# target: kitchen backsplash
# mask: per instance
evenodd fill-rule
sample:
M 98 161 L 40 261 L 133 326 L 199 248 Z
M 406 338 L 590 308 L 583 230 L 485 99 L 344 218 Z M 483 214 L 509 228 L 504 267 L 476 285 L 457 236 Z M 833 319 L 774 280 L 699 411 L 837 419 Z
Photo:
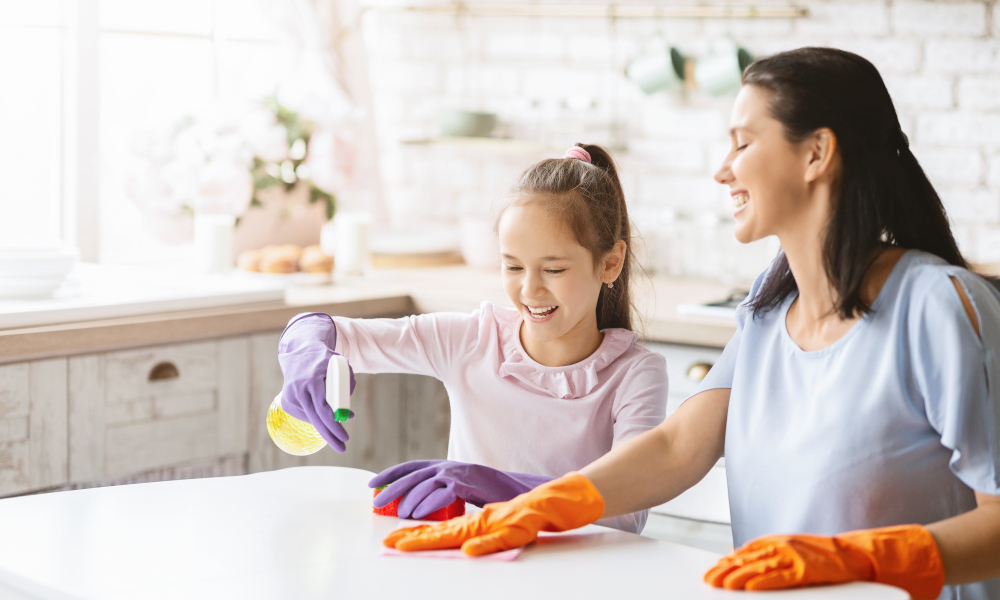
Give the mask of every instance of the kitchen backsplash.
M 1000 9 L 991 2 L 913 1 L 856 1 L 796 2 L 809 10 L 809 17 L 773 19 L 631 19 L 462 16 L 370 10 L 364 19 L 386 201 L 393 224 L 456 223 L 461 216 L 489 213 L 501 202 L 519 172 L 538 159 L 558 156 L 575 141 L 608 144 L 619 160 L 633 218 L 644 241 L 643 262 L 649 270 L 679 274 L 698 273 L 726 280 L 747 279 L 766 265 L 776 246 L 768 240 L 743 249 L 732 238 L 730 197 L 711 177 L 729 148 L 727 125 L 734 94 L 714 98 L 696 90 L 645 95 L 623 72 L 631 60 L 670 44 L 695 58 L 730 38 L 757 56 L 808 45 L 835 46 L 868 57 L 883 74 L 914 152 L 940 193 L 955 226 L 961 248 L 973 262 L 1000 262 Z M 450 107 L 498 113 L 497 141 L 443 141 L 437 138 L 440 112 Z

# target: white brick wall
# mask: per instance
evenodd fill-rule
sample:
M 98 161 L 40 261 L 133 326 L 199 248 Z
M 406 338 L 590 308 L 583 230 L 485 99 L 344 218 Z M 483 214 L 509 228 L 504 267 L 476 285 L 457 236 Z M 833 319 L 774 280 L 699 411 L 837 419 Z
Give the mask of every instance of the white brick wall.
M 715 41 L 730 35 L 757 56 L 807 45 L 835 46 L 858 53 L 872 61 L 882 73 L 916 155 L 944 200 L 962 248 L 973 261 L 1000 261 L 1000 6 L 991 1 L 935 0 L 799 0 L 811 13 L 807 19 L 624 19 L 613 23 L 603 19 L 492 18 L 371 12 L 364 22 L 389 208 L 395 224 L 454 223 L 463 214 L 486 212 L 499 201 L 522 169 L 540 158 L 558 155 L 576 141 L 614 144 L 633 209 L 644 216 L 672 209 L 684 223 L 696 222 L 704 212 L 726 216 L 730 210 L 724 190 L 710 178 L 728 150 L 727 125 L 733 97 L 717 99 L 697 92 L 645 95 L 622 75 L 629 61 L 668 41 L 693 57 L 704 55 Z M 436 136 L 439 110 L 450 107 L 495 111 L 501 118 L 500 133 L 523 141 L 492 144 L 400 144 L 400 139 Z M 763 265 L 740 267 L 748 273 Z M 723 251 L 740 253 L 735 245 Z

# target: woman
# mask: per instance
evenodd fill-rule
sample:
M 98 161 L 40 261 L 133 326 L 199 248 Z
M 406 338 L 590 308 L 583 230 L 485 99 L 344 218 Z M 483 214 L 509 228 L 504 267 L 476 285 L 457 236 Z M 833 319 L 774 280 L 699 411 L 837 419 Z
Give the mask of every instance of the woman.
M 459 546 L 472 555 L 529 543 L 539 530 L 561 530 L 668 501 L 701 479 L 725 450 L 735 543 L 743 547 L 704 576 L 711 585 L 733 589 L 768 589 L 857 580 L 879 581 L 904 588 L 915 598 L 1000 598 L 1000 382 L 1000 296 L 984 280 L 969 272 L 952 236 L 941 202 L 908 147 L 889 95 L 876 69 L 862 57 L 835 49 L 805 48 L 760 59 L 748 67 L 732 113 L 732 149 L 715 179 L 730 188 L 734 200 L 737 238 L 745 243 L 776 234 L 784 251 L 754 284 L 749 299 L 738 311 L 738 331 L 697 392 L 660 426 L 589 465 L 504 504 L 432 528 L 394 532 L 385 543 L 406 550 Z

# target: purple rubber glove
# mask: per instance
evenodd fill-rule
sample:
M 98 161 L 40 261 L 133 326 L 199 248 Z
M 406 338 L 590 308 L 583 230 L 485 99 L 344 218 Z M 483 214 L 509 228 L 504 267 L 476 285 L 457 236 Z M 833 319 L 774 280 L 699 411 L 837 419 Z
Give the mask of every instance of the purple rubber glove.
M 329 361 L 335 354 L 337 334 L 335 325 L 329 315 L 321 313 L 308 313 L 294 317 L 283 333 L 279 342 L 278 359 L 284 378 L 281 403 L 283 410 L 293 417 L 313 425 L 331 448 L 340 453 L 344 452 L 349 437 L 342 424 L 335 420 L 333 411 L 326 401 L 326 374 Z M 353 371 L 350 367 L 350 389 L 352 394 L 356 384 Z
M 423 460 L 404 463 L 385 470 L 368 482 L 369 487 L 376 488 L 389 484 L 373 501 L 374 507 L 381 508 L 403 495 L 397 511 L 398 517 L 419 519 L 449 505 L 459 498 L 480 507 L 486 504 L 507 501 L 555 478 L 538 475 L 506 472 L 475 464 L 443 460 Z

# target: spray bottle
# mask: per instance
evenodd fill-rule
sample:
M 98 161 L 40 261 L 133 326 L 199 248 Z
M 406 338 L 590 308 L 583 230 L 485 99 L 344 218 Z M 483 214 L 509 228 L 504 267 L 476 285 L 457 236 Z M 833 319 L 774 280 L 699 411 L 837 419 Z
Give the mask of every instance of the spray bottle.
M 279 448 L 287 453 L 298 456 L 311 455 L 324 447 L 326 442 L 312 424 L 295 418 L 283 411 L 280 392 L 269 407 L 266 417 L 266 425 L 270 437 Z M 347 421 L 350 415 L 350 372 L 346 358 L 335 354 L 329 361 L 326 378 L 326 401 L 332 410 L 336 421 L 341 422 Z

